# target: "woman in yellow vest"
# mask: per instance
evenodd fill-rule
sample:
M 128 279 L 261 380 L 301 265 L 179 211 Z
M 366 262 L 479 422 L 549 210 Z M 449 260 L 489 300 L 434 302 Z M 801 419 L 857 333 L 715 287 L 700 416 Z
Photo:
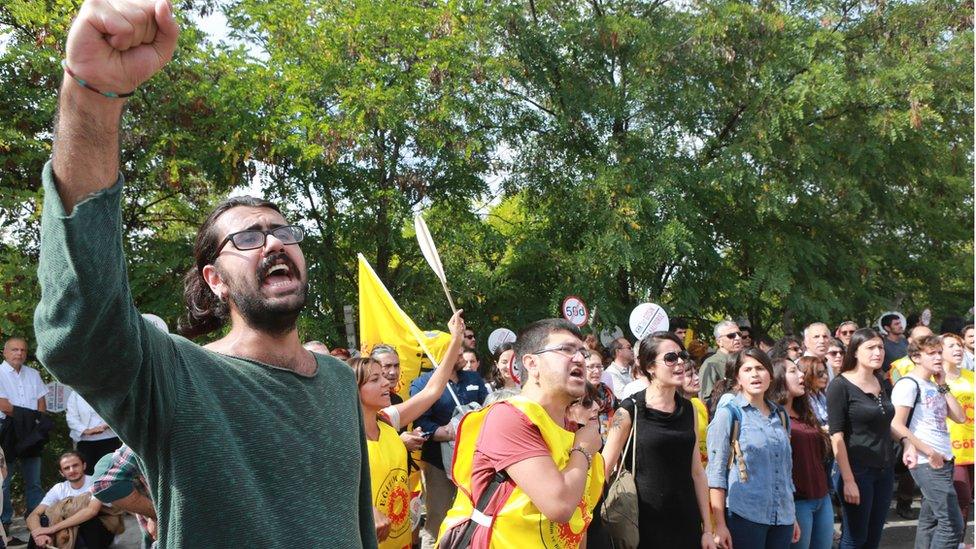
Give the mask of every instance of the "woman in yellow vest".
M 689 359 L 685 368 L 685 376 L 682 388 L 682 392 L 685 398 L 691 402 L 694 408 L 696 417 L 696 426 L 698 437 L 698 446 L 703 468 L 707 463 L 707 446 L 706 441 L 709 418 L 708 410 L 706 404 L 699 398 L 698 394 L 701 389 L 701 381 L 698 372 L 698 365 L 693 359 Z
M 391 382 L 382 375 L 380 362 L 368 357 L 353 358 L 348 361 L 356 376 L 366 433 L 374 511 L 380 549 L 403 549 L 411 547 L 412 537 L 409 512 L 411 493 L 408 482 L 407 450 L 398 433 L 399 427 L 415 420 L 437 400 L 444 390 L 456 363 L 464 331 L 464 322 L 459 315 L 464 311 L 458 310 L 447 324 L 452 337 L 444 357 L 426 387 L 419 393 L 400 404 L 390 405 Z
M 964 423 L 957 423 L 947 420 L 954 459 L 953 484 L 957 494 L 964 522 L 968 522 L 969 518 L 968 514 L 973 501 L 974 475 L 974 393 L 975 387 L 974 372 L 960 368 L 964 355 L 964 347 L 962 338 L 954 333 L 943 334 L 943 367 L 945 371 L 945 378 L 951 393 L 962 407 L 967 419 Z

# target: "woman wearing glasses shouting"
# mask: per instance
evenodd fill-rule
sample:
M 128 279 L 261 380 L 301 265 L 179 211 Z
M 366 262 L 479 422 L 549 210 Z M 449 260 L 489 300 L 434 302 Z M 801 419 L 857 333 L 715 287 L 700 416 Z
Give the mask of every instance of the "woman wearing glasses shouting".
M 647 388 L 622 401 L 613 418 L 607 443 L 603 452 L 608 474 L 616 465 L 633 470 L 638 495 L 640 548 L 715 548 L 715 543 L 711 528 L 707 483 L 699 452 L 695 410 L 691 403 L 679 394 L 683 384 L 688 356 L 678 338 L 670 332 L 656 332 L 642 339 L 638 345 L 637 364 L 650 383 Z M 633 428 L 635 428 L 633 441 L 621 456 Z

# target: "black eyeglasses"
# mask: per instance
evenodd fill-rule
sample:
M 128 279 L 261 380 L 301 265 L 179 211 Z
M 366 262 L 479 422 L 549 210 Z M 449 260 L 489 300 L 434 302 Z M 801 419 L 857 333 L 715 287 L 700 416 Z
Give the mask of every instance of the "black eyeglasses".
M 584 347 L 579 347 L 564 345 L 558 345 L 560 346 L 547 347 L 530 354 L 538 355 L 550 352 L 554 352 L 568 358 L 574 358 L 578 352 L 584 360 L 590 357 L 592 353 L 590 350 Z
M 665 364 L 669 365 L 673 365 L 677 363 L 679 359 L 685 362 L 689 360 L 690 356 L 686 351 L 682 351 L 680 352 L 671 352 L 664 354 L 662 358 Z
M 828 351 L 826 354 L 833 357 L 834 356 L 839 356 L 843 355 L 843 351 Z
M 304 237 L 304 231 L 301 227 L 292 225 L 278 227 L 268 230 L 254 229 L 250 229 L 229 234 L 221 243 L 218 247 L 216 252 L 218 255 L 227 243 L 231 242 L 238 251 L 245 251 L 260 248 L 265 245 L 267 235 L 273 236 L 286 245 L 296 244 L 302 241 Z
M 739 339 L 743 337 L 743 336 L 744 335 L 739 332 L 732 332 L 734 333 L 725 334 L 719 337 L 724 337 L 730 339 L 730 340 Z
M 848 336 L 849 335 L 853 335 L 853 333 L 857 330 L 844 330 L 839 332 L 840 335 Z

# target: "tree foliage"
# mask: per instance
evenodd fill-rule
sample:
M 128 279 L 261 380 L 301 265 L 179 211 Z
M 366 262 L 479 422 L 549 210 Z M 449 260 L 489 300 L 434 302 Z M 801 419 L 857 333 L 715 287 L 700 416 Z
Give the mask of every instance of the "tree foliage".
M 181 310 L 181 275 L 190 266 L 193 231 L 213 204 L 228 193 L 259 192 L 281 203 L 310 233 L 304 245 L 313 283 L 310 307 L 300 326 L 305 336 L 344 346 L 342 305 L 356 303 L 355 254 L 364 253 L 401 303 L 423 326 L 440 326 L 449 311 L 413 240 L 411 216 L 423 211 L 441 249 L 449 281 L 470 322 L 482 332 L 556 315 L 563 296 L 576 293 L 598 309 L 601 324 L 624 326 L 631 307 L 650 299 L 705 326 L 720 316 L 744 317 L 762 330 L 790 332 L 811 320 L 872 319 L 886 309 L 965 315 L 973 303 L 973 43 L 971 3 L 938 0 L 860 2 L 849 0 L 667 2 L 628 0 L 552 1 L 227 0 L 183 3 L 183 34 L 176 59 L 129 102 L 124 121 L 123 172 L 127 182 L 123 219 L 133 292 L 140 309 L 162 315 L 173 327 Z M 15 0 L 0 5 L 0 167 L 0 331 L 29 333 L 32 308 L 39 297 L 34 275 L 37 257 L 41 169 L 49 153 L 64 37 L 77 0 Z M 233 42 L 206 41 L 190 16 L 216 9 L 225 13 Z

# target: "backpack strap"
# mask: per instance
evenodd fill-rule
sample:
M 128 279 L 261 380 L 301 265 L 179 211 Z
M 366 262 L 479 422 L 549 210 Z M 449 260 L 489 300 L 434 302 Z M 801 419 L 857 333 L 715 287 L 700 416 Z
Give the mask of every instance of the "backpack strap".
M 916 396 L 914 401 L 910 409 L 909 414 L 906 420 L 906 428 L 910 429 L 910 425 L 915 411 L 916 406 L 921 402 L 921 391 L 920 386 L 916 380 L 909 375 L 905 375 L 900 378 L 896 381 L 895 385 L 903 380 L 909 380 L 916 385 Z
M 489 484 L 479 497 L 476 505 L 472 512 L 470 519 L 464 524 L 464 529 L 458 542 L 454 547 L 465 548 L 469 547 L 477 526 L 483 526 L 487 528 L 491 527 L 492 517 L 485 515 L 484 511 L 497 491 L 509 478 L 509 476 L 506 471 L 502 470 L 496 472 Z
M 730 446 L 731 450 L 728 463 L 726 469 L 730 469 L 733 462 L 737 462 L 738 471 L 740 482 L 746 482 L 748 479 L 748 475 L 744 456 L 739 443 L 739 436 L 741 428 L 741 410 L 733 401 L 722 406 L 730 413 L 731 422 L 730 433 Z

